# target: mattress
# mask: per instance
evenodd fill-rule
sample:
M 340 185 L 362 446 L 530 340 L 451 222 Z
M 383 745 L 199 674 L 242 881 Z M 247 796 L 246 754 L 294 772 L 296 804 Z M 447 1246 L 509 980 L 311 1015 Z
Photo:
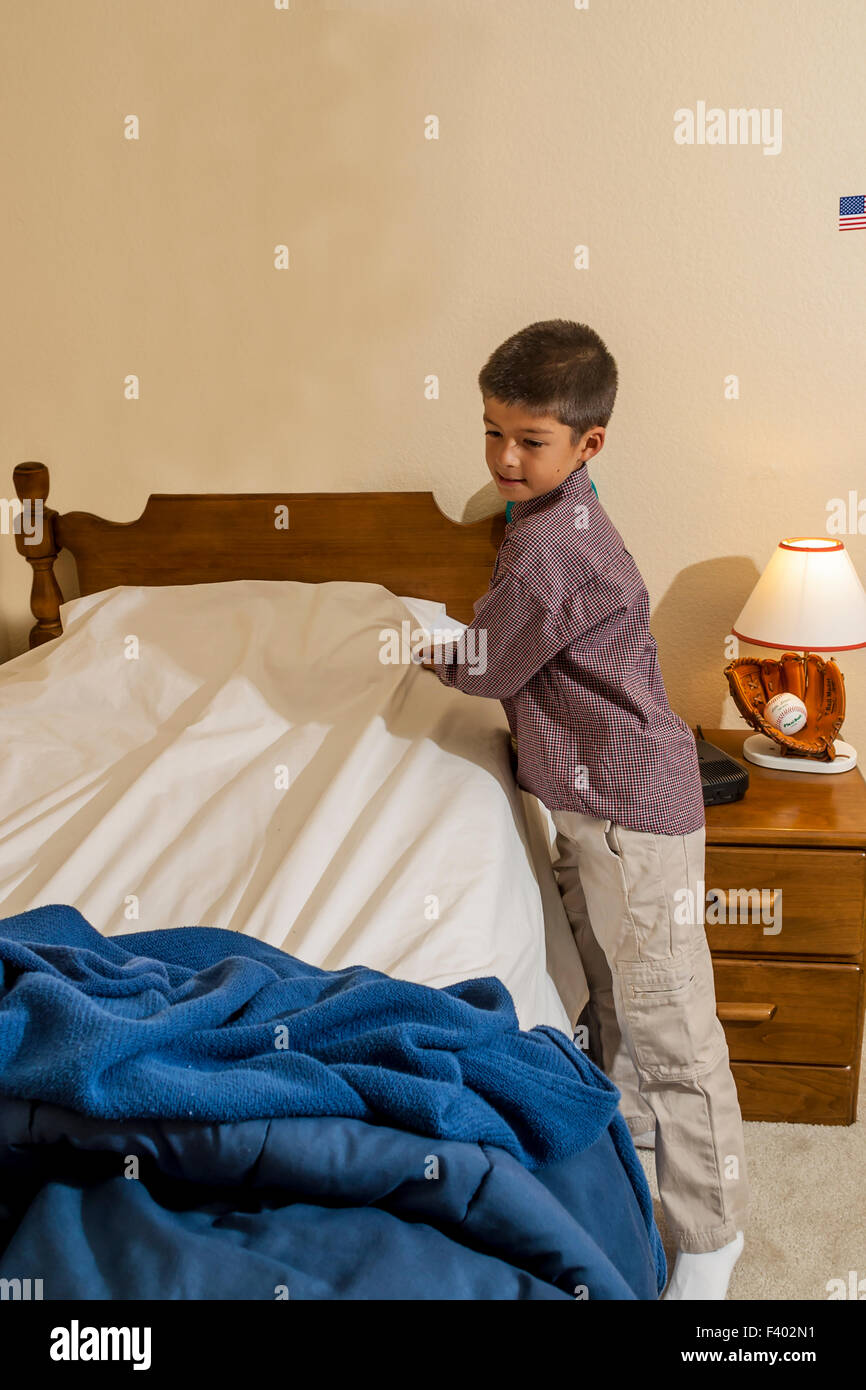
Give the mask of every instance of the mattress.
M 361 964 L 417 984 L 443 986 L 468 978 L 497 976 L 511 993 L 522 1029 L 545 1023 L 570 1034 L 589 992 L 550 868 L 550 817 L 514 783 L 502 706 L 448 689 L 408 658 L 409 640 L 438 613 L 372 584 L 240 581 L 192 586 L 120 587 L 63 605 L 64 635 L 0 668 L 0 711 L 6 752 L 0 772 L 0 916 L 57 903 L 73 906 L 104 936 L 202 924 L 244 933 L 330 971 Z

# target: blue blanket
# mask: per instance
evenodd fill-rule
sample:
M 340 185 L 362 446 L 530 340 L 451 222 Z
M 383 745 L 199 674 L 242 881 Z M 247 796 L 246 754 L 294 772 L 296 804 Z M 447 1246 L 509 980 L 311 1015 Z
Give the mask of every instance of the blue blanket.
M 497 979 L 472 980 L 440 990 L 408 984 L 362 966 L 334 972 L 319 970 L 257 940 L 212 928 L 186 928 L 103 939 L 74 909 L 52 906 L 0 922 L 0 1163 L 8 1180 L 0 1204 L 0 1277 L 27 1277 L 22 1268 L 52 1268 L 53 1297 L 271 1297 L 284 1284 L 293 1297 L 562 1298 L 585 1286 L 591 1298 L 653 1298 L 664 1287 L 665 1265 L 646 1181 L 617 1106 L 619 1091 L 562 1033 L 545 1026 L 521 1033 L 510 996 Z M 130 1293 L 129 1260 L 111 1259 L 112 1239 L 125 1241 L 136 1232 L 136 1293 Z M 157 1291 L 169 1248 L 176 1280 L 170 1292 Z M 131 1181 L 122 1167 L 137 1155 L 145 1180 Z

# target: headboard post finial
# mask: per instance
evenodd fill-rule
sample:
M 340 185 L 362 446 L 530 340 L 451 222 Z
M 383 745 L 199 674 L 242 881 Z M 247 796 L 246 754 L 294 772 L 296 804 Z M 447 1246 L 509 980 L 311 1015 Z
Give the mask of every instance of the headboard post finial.
M 50 485 L 48 468 L 42 462 L 30 461 L 18 464 L 13 471 L 14 487 L 23 509 L 17 521 L 15 532 L 16 547 L 28 562 L 33 570 L 30 604 L 36 622 L 30 633 L 29 644 L 31 649 L 62 634 L 59 610 L 63 597 L 53 571 L 58 552 L 54 524 L 57 512 L 45 505 Z

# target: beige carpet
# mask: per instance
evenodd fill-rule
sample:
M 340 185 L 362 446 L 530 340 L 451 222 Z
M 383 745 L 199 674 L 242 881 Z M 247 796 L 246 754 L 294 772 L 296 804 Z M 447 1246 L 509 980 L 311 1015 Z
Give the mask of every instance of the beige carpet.
M 849 1271 L 857 1270 L 857 1280 L 866 1279 L 866 1063 L 862 1070 L 857 1121 L 851 1127 L 748 1122 L 745 1126 L 745 1143 L 751 1194 L 751 1205 L 743 1255 L 735 1268 L 728 1295 L 730 1300 L 828 1300 L 827 1282 L 832 1279 L 849 1280 Z M 653 1193 L 656 1218 L 670 1263 L 672 1255 L 658 1198 L 653 1151 L 638 1150 Z

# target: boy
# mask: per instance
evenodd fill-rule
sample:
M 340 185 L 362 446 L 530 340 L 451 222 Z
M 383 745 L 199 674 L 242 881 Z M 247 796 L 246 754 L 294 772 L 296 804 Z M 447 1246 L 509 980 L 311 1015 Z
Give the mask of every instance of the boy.
M 741 1247 L 748 1196 L 741 1119 L 724 1033 L 715 1013 L 714 981 L 697 887 L 704 874 L 704 805 L 694 736 L 668 703 L 649 622 L 648 592 L 635 563 L 592 488 L 585 463 L 602 449 L 617 389 L 617 366 L 602 340 L 587 325 L 557 319 L 531 324 L 495 350 L 478 377 L 483 399 L 487 466 L 511 513 L 487 594 L 476 603 L 472 629 L 486 629 L 486 667 L 466 663 L 463 637 L 428 662 L 441 681 L 467 693 L 501 700 L 518 749 L 517 782 L 548 806 L 557 832 L 555 872 L 586 972 L 591 996 L 586 1012 L 590 1055 L 622 1091 L 621 1110 L 637 1142 L 655 1147 L 660 1197 L 677 1254 L 665 1299 L 723 1299 Z

